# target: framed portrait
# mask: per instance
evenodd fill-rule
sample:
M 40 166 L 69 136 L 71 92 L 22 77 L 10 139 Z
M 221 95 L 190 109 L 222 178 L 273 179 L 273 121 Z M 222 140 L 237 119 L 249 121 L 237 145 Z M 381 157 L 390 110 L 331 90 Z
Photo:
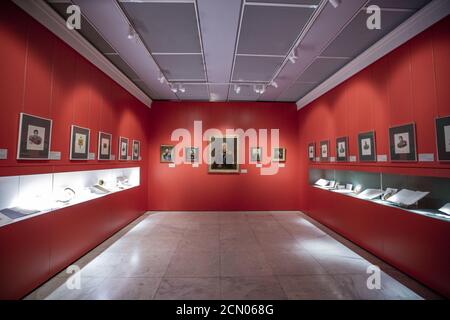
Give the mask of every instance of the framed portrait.
M 262 147 L 251 147 L 250 150 L 250 158 L 251 162 L 261 162 L 262 160 Z
M 273 148 L 272 157 L 272 161 L 277 162 L 285 162 L 286 160 L 286 149 L 284 148 Z
M 412 124 L 408 124 L 389 128 L 390 154 L 390 160 L 395 162 L 396 161 L 417 161 L 416 145 L 415 128 L 415 123 L 410 123 Z
M 308 146 L 308 157 L 310 161 L 315 161 L 315 156 L 316 158 L 315 151 L 315 143 L 310 143 Z
M 111 153 L 112 135 L 108 133 L 103 132 L 99 132 L 98 141 L 98 160 L 110 160 L 111 158 Z
M 85 128 L 73 125 L 71 127 L 70 156 L 70 160 L 88 160 L 89 153 L 90 139 L 90 129 Z
M 341 162 L 345 162 L 348 161 L 348 137 L 340 137 L 336 139 L 336 160 Z
M 199 148 L 197 147 L 186 147 L 185 150 L 185 161 L 188 163 L 198 163 L 199 161 Z
M 140 141 L 136 140 L 133 140 L 132 145 L 132 160 L 135 161 L 139 161 L 140 159 Z
M 358 136 L 358 144 L 359 156 L 359 160 L 363 162 L 375 162 L 376 160 L 376 151 L 375 138 L 375 134 L 374 130 L 369 132 L 361 133 Z
M 210 138 L 209 149 L 208 151 L 209 157 L 208 173 L 239 173 L 239 153 L 238 135 L 228 135 L 226 136 L 214 136 Z
M 119 160 L 124 161 L 128 160 L 128 151 L 129 139 L 124 137 L 119 137 L 119 151 L 118 149 L 119 155 Z
M 321 141 L 320 144 L 320 160 L 323 161 L 329 161 L 329 141 L 327 140 L 325 141 Z
M 51 142 L 52 120 L 31 115 L 20 112 L 19 135 L 17 157 L 18 160 L 49 160 Z
M 172 145 L 160 145 L 160 162 L 163 163 L 173 163 L 174 161 L 174 146 Z
M 450 116 L 441 118 L 437 118 L 435 122 L 436 128 L 436 134 L 438 157 L 438 161 L 450 161 Z

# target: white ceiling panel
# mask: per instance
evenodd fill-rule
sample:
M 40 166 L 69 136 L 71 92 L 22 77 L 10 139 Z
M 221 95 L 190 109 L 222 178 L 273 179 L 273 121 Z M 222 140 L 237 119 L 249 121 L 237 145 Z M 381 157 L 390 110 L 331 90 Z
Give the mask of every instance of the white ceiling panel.
M 371 0 L 368 5 L 377 5 L 382 8 L 408 9 L 419 9 L 427 4 L 432 1 L 430 0 Z
M 181 80 L 202 81 L 206 80 L 205 77 L 202 55 L 155 55 L 154 58 L 164 73 L 168 80 L 172 80 L 174 81 Z
M 201 52 L 196 16 L 194 3 L 187 3 L 133 2 L 122 2 L 121 5 L 137 31 L 152 53 L 156 52 L 183 53 L 197 53 Z
M 277 101 L 290 102 L 295 102 L 305 95 L 313 89 L 319 84 L 317 83 L 310 83 L 294 82 L 294 83 L 291 87 L 284 91 L 282 95 L 279 97 Z
M 369 30 L 366 25 L 368 15 L 366 11 L 362 10 L 321 55 L 332 56 L 355 57 L 364 51 L 373 44 L 391 31 L 414 13 L 411 11 L 381 11 L 381 29 L 377 29 Z
M 237 56 L 236 58 L 234 71 L 233 76 L 233 81 L 269 81 L 278 67 L 282 64 L 283 58 L 277 57 L 267 57 L 245 56 Z
M 240 85 L 240 91 L 241 92 L 237 93 L 234 90 L 234 86 L 230 86 L 229 91 L 228 99 L 230 100 L 237 101 L 257 101 L 260 95 L 256 93 L 255 92 L 252 85 Z
M 300 76 L 297 80 L 299 82 L 314 82 L 318 83 L 321 82 L 336 72 L 351 60 L 349 59 L 337 59 L 321 58 L 317 58 Z
M 315 9 L 310 8 L 292 7 L 253 6 L 245 6 L 240 31 L 238 48 L 237 52 L 247 54 L 284 55 L 286 55 Z

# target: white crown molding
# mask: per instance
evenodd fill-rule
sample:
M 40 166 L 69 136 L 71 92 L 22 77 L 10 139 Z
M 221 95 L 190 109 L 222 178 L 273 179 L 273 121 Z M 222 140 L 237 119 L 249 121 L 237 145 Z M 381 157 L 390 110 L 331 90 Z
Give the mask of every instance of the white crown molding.
M 434 0 L 400 25 L 395 29 L 373 45 L 338 71 L 301 99 L 297 101 L 297 110 L 299 110 L 334 88 L 379 59 L 395 49 L 440 20 L 446 17 L 450 12 L 450 6 L 448 0 Z
M 63 18 L 58 15 L 48 4 L 43 1 L 13 0 L 14 3 L 35 19 L 89 61 L 102 71 L 121 86 L 145 105 L 150 108 L 153 101 L 127 77 L 100 52 L 76 31 L 72 31 L 66 27 L 66 23 Z

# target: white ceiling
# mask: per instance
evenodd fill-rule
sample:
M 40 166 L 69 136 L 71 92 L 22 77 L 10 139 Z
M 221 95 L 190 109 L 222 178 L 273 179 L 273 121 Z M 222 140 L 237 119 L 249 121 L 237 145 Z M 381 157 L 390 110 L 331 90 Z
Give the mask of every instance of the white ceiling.
M 121 0 L 47 0 L 54 9 L 64 16 L 67 5 L 71 3 L 79 5 L 83 16 L 81 34 L 88 40 L 139 87 L 154 100 L 201 100 L 224 101 L 242 100 L 253 101 L 297 101 L 407 19 L 431 0 L 339 0 L 337 9 L 326 0 Z M 382 30 L 368 30 L 366 26 L 367 14 L 365 8 L 373 3 L 382 7 Z M 127 36 L 131 25 L 139 37 L 130 40 Z M 290 63 L 288 57 L 293 51 L 298 57 L 295 64 Z M 177 88 L 180 83 L 185 88 L 185 92 L 169 90 L 171 85 Z M 265 87 L 264 93 L 255 93 L 254 84 Z M 162 84 L 158 79 L 161 71 L 166 80 Z M 273 79 L 279 87 L 269 86 Z M 237 84 L 241 89 L 238 94 L 234 90 Z

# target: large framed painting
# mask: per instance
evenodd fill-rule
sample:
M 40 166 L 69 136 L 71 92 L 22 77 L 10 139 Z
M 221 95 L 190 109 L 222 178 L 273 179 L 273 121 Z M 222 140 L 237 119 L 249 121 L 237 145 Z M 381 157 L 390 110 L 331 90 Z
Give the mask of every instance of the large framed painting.
M 22 160 L 49 160 L 51 142 L 52 120 L 23 113 L 20 113 L 19 135 L 17 155 L 17 159 Z
M 328 161 L 329 161 L 329 141 L 327 140 L 320 142 L 320 160 L 325 162 Z
M 185 161 L 188 163 L 198 163 L 199 161 L 199 148 L 197 147 L 186 147 L 185 150 Z
M 98 160 L 110 160 L 111 158 L 111 153 L 112 135 L 108 133 L 103 132 L 99 132 L 98 141 Z
M 340 162 L 344 162 L 348 161 L 348 137 L 340 137 L 336 139 L 336 160 Z
M 209 150 L 208 149 L 209 158 L 208 173 L 239 173 L 239 153 L 238 135 L 227 135 L 225 136 L 214 136 L 210 137 Z
M 174 146 L 172 145 L 160 145 L 160 162 L 163 163 L 173 163 L 174 161 Z
M 308 157 L 310 161 L 315 161 L 315 156 L 316 158 L 315 152 L 316 148 L 315 147 L 315 143 L 310 143 L 308 146 Z
M 90 135 L 90 129 L 85 128 L 73 125 L 71 127 L 70 156 L 70 160 L 88 160 L 89 155 Z
M 255 163 L 263 161 L 262 160 L 262 147 L 251 147 L 250 150 L 250 158 L 251 162 Z
M 435 122 L 436 124 L 436 137 L 437 141 L 438 161 L 450 161 L 450 116 L 441 118 L 437 118 Z
M 128 153 L 129 139 L 124 137 L 119 137 L 119 151 L 118 149 L 119 155 L 119 159 L 120 161 L 124 161 L 128 160 Z
M 279 148 L 273 148 L 272 157 L 272 161 L 277 162 L 285 162 L 286 160 L 286 148 L 281 148 L 281 147 Z
M 402 162 L 407 161 L 417 161 L 416 144 L 415 125 L 415 123 L 408 124 L 389 128 L 390 154 L 390 160 L 394 162 L 398 161 Z
M 366 132 L 358 134 L 358 140 L 359 160 L 362 162 L 375 162 L 376 160 L 376 151 L 375 136 L 375 132 L 373 131 L 369 131 L 371 132 Z
M 133 161 L 137 161 L 140 160 L 140 141 L 137 140 L 133 140 L 132 145 L 132 159 Z

